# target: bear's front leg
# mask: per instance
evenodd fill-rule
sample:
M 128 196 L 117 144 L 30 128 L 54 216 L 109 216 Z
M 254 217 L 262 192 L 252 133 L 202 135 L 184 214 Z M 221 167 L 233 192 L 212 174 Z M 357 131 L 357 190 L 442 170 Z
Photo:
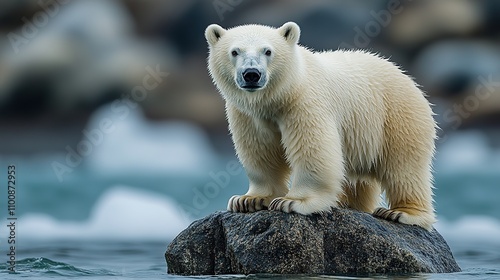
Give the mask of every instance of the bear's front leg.
M 270 121 L 255 119 L 241 112 L 228 104 L 227 111 L 229 126 L 237 154 L 240 160 L 243 165 L 249 179 L 249 191 L 244 195 L 236 195 L 230 198 L 227 208 L 228 211 L 239 212 L 252 212 L 267 209 L 270 203 L 274 198 L 286 195 L 288 191 L 286 184 L 290 171 L 285 159 L 285 153 L 281 145 L 281 134 L 276 125 Z
M 340 136 L 335 124 L 330 123 L 321 116 L 315 118 L 309 114 L 297 114 L 304 116 L 308 115 L 313 118 L 289 118 L 282 126 L 282 139 L 292 170 L 292 187 L 286 196 L 274 199 L 269 206 L 269 210 L 279 210 L 285 212 L 294 212 L 306 215 L 318 212 L 329 211 L 332 207 L 336 207 L 338 198 L 342 192 L 342 183 L 344 175 L 343 159 Z

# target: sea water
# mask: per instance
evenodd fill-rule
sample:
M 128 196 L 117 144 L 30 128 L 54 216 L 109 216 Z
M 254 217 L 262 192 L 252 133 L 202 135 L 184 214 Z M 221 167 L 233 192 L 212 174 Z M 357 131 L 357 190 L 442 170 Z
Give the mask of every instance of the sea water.
M 0 279 L 15 279 L 27 277 L 38 279 L 168 279 L 187 278 L 167 274 L 164 252 L 170 241 L 194 220 L 224 208 L 230 195 L 246 192 L 247 178 L 234 156 L 229 154 L 219 155 L 212 149 L 205 135 L 197 128 L 188 124 L 149 124 L 138 113 L 125 123 L 115 122 L 115 132 L 107 135 L 80 164 L 59 178 L 53 168 L 52 162 L 64 163 L 67 155 L 41 154 L 28 157 L 0 157 L 0 174 L 7 174 L 7 167 L 12 164 L 16 166 L 15 233 L 15 268 L 8 263 L 11 243 L 8 215 L 6 175 L 0 176 L 0 268 Z M 445 238 L 463 272 L 447 274 L 420 274 L 401 276 L 374 276 L 368 278 L 379 279 L 500 279 L 500 152 L 488 147 L 486 139 L 480 132 L 458 133 L 439 145 L 435 165 L 435 202 L 439 220 L 435 227 Z M 359 279 L 345 276 L 311 276 L 234 275 L 213 277 L 202 276 L 197 279 L 230 278 L 304 278 Z

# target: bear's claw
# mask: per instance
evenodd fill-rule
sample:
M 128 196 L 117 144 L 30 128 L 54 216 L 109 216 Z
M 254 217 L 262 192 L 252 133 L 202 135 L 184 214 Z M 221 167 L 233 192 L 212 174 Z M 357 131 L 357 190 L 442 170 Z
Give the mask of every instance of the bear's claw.
M 293 209 L 292 208 L 295 202 L 294 200 L 293 200 L 280 197 L 278 198 L 276 198 L 270 202 L 268 209 L 271 210 L 275 210 L 284 212 L 288 213 L 293 212 Z
M 375 210 L 372 215 L 376 217 L 379 217 L 386 220 L 397 222 L 399 222 L 400 219 L 403 214 L 403 212 L 395 210 L 392 210 L 380 207 Z
M 267 209 L 267 206 L 269 199 L 265 197 L 250 196 L 244 195 L 235 195 L 230 198 L 228 203 L 227 210 L 233 212 L 240 212 L 244 213 L 257 211 Z
M 435 215 L 431 212 L 430 213 L 422 209 L 414 207 L 397 207 L 399 208 L 392 209 L 378 208 L 373 212 L 373 216 L 382 218 L 387 220 L 405 224 L 413 225 L 417 225 L 426 229 L 431 232 L 432 228 L 432 224 L 436 222 Z

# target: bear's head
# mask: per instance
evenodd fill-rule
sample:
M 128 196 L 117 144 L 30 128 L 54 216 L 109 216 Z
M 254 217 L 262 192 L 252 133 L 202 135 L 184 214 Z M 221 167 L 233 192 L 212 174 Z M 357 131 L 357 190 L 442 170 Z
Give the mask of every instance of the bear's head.
M 299 26 L 293 22 L 289 22 L 277 28 L 260 25 L 246 25 L 225 29 L 216 24 L 209 25 L 204 33 L 209 46 L 208 68 L 213 81 L 223 94 L 236 94 L 240 95 L 251 92 L 264 91 L 272 89 L 276 90 L 284 84 L 290 84 L 293 74 L 293 69 L 296 65 L 297 49 L 300 32 Z

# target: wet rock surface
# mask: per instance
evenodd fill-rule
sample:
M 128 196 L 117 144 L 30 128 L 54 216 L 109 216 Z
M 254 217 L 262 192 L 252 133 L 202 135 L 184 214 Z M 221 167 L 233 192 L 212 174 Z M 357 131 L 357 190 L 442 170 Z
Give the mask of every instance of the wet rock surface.
M 460 270 L 446 242 L 436 230 L 429 232 L 419 227 L 394 223 L 376 218 L 369 214 L 347 209 L 335 209 L 328 213 L 306 216 L 275 211 L 261 211 L 249 214 L 225 212 L 217 212 L 194 222 L 171 242 L 165 254 L 169 273 L 183 275 L 248 274 L 264 273 L 277 274 L 325 274 L 358 275 L 456 272 Z

